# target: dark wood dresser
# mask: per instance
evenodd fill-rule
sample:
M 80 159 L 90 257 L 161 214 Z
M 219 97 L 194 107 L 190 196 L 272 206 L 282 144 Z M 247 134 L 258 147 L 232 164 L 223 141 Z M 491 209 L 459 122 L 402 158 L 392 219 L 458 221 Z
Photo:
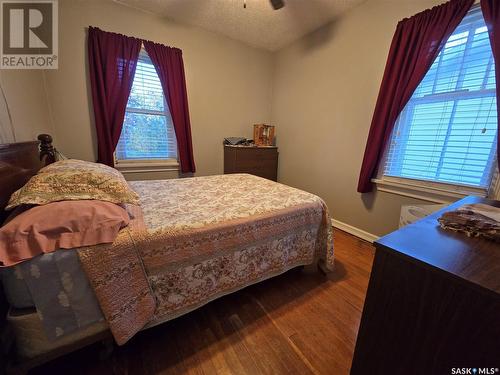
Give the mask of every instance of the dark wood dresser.
M 455 209 L 464 204 L 475 203 L 486 203 L 500 207 L 500 202 L 474 197 L 467 197 L 431 215 L 382 238 L 375 243 L 376 253 L 364 307 L 351 370 L 351 375 L 380 374 L 453 374 L 456 368 L 470 368 L 471 374 L 497 374 L 500 366 L 500 244 L 480 238 L 470 238 L 463 234 L 441 229 L 436 219 L 444 212 Z
M 235 173 L 247 173 L 266 178 L 277 182 L 278 155 L 278 151 L 277 147 L 271 146 L 260 147 L 254 146 L 238 146 L 224 145 L 224 174 Z

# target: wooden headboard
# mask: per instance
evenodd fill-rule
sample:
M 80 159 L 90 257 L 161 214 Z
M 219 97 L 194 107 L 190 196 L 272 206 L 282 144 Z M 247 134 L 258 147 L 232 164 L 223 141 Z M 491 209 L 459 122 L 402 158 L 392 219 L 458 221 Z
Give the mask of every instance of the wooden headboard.
M 55 150 L 52 144 L 52 137 L 47 134 L 42 134 L 38 136 L 38 141 L 14 143 L 8 144 L 0 144 L 0 225 L 8 214 L 4 209 L 12 193 L 23 186 L 40 168 L 55 161 Z

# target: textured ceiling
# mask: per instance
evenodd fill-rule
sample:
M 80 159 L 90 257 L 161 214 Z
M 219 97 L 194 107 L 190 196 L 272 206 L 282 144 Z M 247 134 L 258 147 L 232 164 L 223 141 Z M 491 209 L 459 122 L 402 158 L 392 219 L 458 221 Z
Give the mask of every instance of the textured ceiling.
M 246 0 L 247 8 L 243 7 L 245 0 L 113 0 L 116 2 L 128 6 L 161 15 L 177 21 L 197 26 L 235 39 L 256 47 L 273 51 L 282 48 L 291 42 L 329 22 L 346 10 L 367 0 L 285 0 L 285 7 L 275 11 L 268 0 Z

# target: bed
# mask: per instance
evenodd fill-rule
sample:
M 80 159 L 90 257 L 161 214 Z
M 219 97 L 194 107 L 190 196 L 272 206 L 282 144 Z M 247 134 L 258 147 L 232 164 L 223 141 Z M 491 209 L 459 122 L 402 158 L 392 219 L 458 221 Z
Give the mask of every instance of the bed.
M 140 198 L 140 205 L 127 205 L 131 223 L 121 230 L 113 243 L 68 250 L 58 250 L 2 270 L 3 286 L 11 304 L 7 319 L 14 333 L 19 359 L 39 362 L 111 335 L 119 345 L 125 344 L 137 332 L 168 321 L 195 309 L 221 296 L 282 273 L 292 268 L 315 263 L 324 271 L 332 270 L 334 260 L 332 233 L 327 207 L 319 197 L 263 178 L 245 174 L 235 174 L 168 180 L 129 182 Z M 55 158 L 50 136 L 42 135 L 39 158 L 39 141 L 0 146 L 0 205 L 4 207 L 11 193 L 22 186 L 42 166 L 53 162 Z

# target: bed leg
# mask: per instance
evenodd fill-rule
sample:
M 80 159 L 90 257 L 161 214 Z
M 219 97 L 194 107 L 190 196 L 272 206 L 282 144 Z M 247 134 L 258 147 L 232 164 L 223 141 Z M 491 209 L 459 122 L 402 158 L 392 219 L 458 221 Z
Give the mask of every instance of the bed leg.
M 101 341 L 102 347 L 99 353 L 99 356 L 100 360 L 104 360 L 109 359 L 114 349 L 114 343 L 113 338 L 107 338 Z
M 326 267 L 323 260 L 320 259 L 317 264 L 318 270 L 321 274 L 325 276 L 330 272 Z

